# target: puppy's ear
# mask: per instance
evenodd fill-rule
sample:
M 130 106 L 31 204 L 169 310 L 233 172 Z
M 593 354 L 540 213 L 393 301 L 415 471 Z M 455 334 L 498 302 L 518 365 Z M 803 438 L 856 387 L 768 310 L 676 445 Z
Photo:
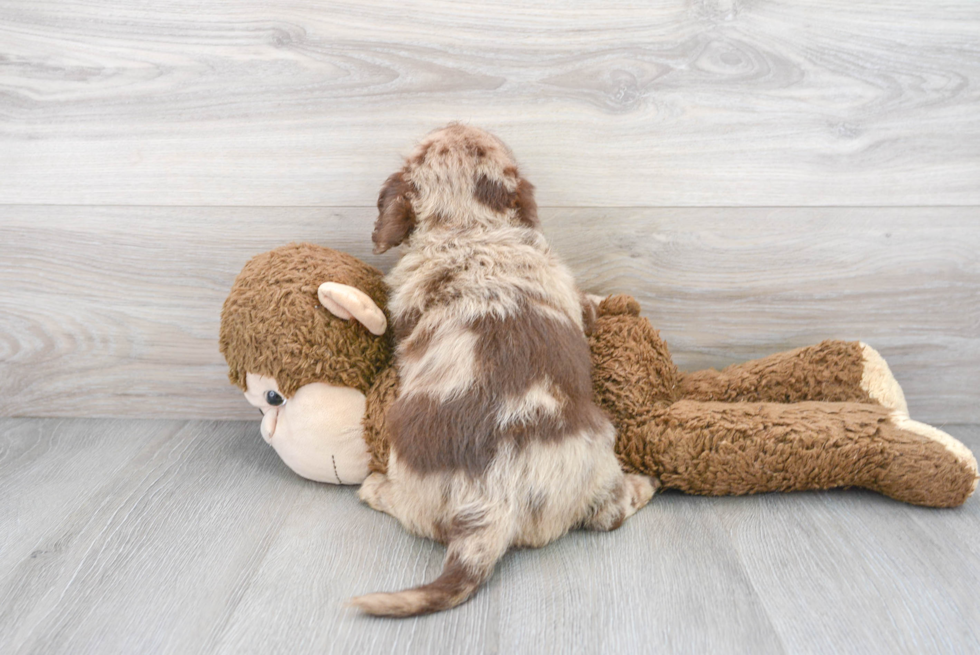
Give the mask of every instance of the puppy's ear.
M 379 216 L 376 222 L 372 236 L 375 254 L 380 254 L 402 243 L 411 233 L 414 229 L 416 224 L 415 215 L 408 195 L 412 188 L 411 184 L 404 179 L 404 171 L 399 171 L 388 178 L 379 195 L 378 204 Z
M 516 217 L 519 223 L 535 229 L 541 229 L 537 216 L 537 207 L 534 197 L 534 186 L 523 178 L 519 178 L 517 187 L 514 192 L 509 192 L 501 182 L 489 179 L 486 175 L 481 174 L 476 180 L 475 189 L 475 197 L 479 202 L 497 212 L 503 212 L 509 209 L 516 209 Z
M 516 195 L 508 191 L 502 182 L 497 180 L 493 180 L 486 175 L 481 173 L 475 180 L 474 194 L 477 201 L 496 212 L 504 212 L 515 206 L 516 199 Z
M 534 186 L 524 178 L 520 178 L 518 184 L 516 191 L 515 206 L 517 210 L 517 218 L 523 224 L 535 229 L 540 229 L 540 225 L 537 213 L 537 205 L 534 196 Z

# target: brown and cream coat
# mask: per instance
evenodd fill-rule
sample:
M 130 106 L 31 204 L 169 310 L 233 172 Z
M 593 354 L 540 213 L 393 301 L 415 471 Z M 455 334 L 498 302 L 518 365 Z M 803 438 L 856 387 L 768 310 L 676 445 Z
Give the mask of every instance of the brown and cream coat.
M 497 560 L 512 546 L 543 546 L 574 527 L 613 529 L 651 498 L 654 487 L 650 478 L 623 474 L 614 454 L 614 426 L 592 399 L 589 350 L 583 326 L 582 298 L 569 271 L 550 250 L 537 224 L 531 186 L 520 178 L 510 153 L 495 137 L 474 128 L 454 125 L 427 136 L 399 174 L 389 179 L 379 201 L 380 214 L 374 238 L 380 250 L 406 241 L 406 252 L 386 279 L 391 289 L 388 305 L 397 341 L 395 357 L 401 387 L 388 416 L 391 452 L 386 475 L 376 474 L 364 481 L 360 496 L 377 509 L 391 513 L 413 532 L 448 543 L 445 573 L 433 583 L 404 593 L 363 596 L 352 602 L 373 614 L 408 615 L 448 608 L 463 601 L 491 573 Z

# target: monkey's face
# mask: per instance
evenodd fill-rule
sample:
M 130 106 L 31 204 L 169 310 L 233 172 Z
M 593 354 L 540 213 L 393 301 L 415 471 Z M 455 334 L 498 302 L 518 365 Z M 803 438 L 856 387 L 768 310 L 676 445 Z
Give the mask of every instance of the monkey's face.
M 275 378 L 246 372 L 245 399 L 263 413 L 260 434 L 276 451 L 285 464 L 302 477 L 312 480 L 337 484 L 360 484 L 367 477 L 370 454 L 363 436 L 363 421 L 366 409 L 366 399 L 363 392 L 354 388 L 317 381 L 300 386 L 289 398 L 280 388 Z M 384 313 L 364 292 L 350 286 L 334 282 L 323 282 L 317 290 L 318 300 L 327 311 L 344 320 L 356 320 L 377 335 L 384 334 L 387 325 Z
M 275 380 L 270 377 L 247 373 L 245 399 L 263 413 L 260 434 L 274 449 L 287 466 L 301 476 L 312 480 L 337 484 L 359 484 L 367 477 L 370 455 L 363 437 L 362 423 L 366 406 L 365 395 L 356 389 L 317 382 L 302 386 L 288 399 L 281 393 Z

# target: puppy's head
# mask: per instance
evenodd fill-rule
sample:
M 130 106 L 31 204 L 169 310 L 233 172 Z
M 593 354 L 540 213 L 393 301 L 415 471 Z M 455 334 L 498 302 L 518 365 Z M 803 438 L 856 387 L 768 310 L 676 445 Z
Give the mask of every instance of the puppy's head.
M 390 176 L 382 188 L 378 202 L 379 214 L 372 237 L 377 254 L 403 243 L 415 230 L 446 229 L 463 229 L 480 226 L 489 227 L 508 224 L 539 228 L 532 185 L 520 176 L 512 154 L 505 144 L 496 137 L 480 129 L 455 123 L 427 135 L 417 146 L 401 170 Z

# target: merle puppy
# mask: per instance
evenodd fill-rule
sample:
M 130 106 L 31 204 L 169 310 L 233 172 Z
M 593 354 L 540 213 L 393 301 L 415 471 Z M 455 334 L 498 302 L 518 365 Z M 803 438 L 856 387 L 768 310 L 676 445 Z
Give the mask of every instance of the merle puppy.
M 454 124 L 425 136 L 400 171 L 389 177 L 379 197 L 379 214 L 373 238 L 378 253 L 405 242 L 405 253 L 386 279 L 392 291 L 388 305 L 395 331 L 399 394 L 388 415 L 391 447 L 387 475 L 374 473 L 361 485 L 360 499 L 398 519 L 408 530 L 447 544 L 444 572 L 432 583 L 408 591 L 365 595 L 350 601 L 368 614 L 407 616 L 453 608 L 471 596 L 510 547 L 542 547 L 576 527 L 613 530 L 652 498 L 656 481 L 623 473 L 614 455 L 614 427 L 592 400 L 589 350 L 583 326 L 583 299 L 569 270 L 551 251 L 539 228 L 532 185 L 520 177 L 510 150 L 494 136 L 476 128 Z

